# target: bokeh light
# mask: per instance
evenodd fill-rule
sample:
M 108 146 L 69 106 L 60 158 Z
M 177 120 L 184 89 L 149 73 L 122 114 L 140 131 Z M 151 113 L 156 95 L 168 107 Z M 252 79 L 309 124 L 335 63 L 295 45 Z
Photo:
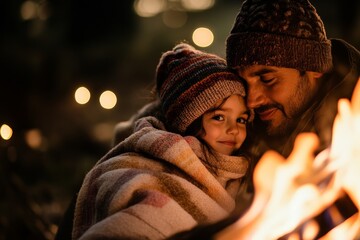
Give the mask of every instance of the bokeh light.
M 142 17 L 150 17 L 154 16 L 158 14 L 164 10 L 166 6 L 166 4 L 165 0 L 135 0 L 134 3 L 134 9 L 137 14 Z
M 39 149 L 41 146 L 43 142 L 43 138 L 41 133 L 39 129 L 33 129 L 28 131 L 27 131 L 25 135 L 25 140 L 28 145 L 32 148 L 35 149 Z
M 12 128 L 8 125 L 7 124 L 3 124 L 0 128 L 0 134 L 1 138 L 3 138 L 5 140 L 9 140 L 12 136 L 13 132 Z
M 116 96 L 112 91 L 108 90 L 106 91 L 104 91 L 100 96 L 99 101 L 101 106 L 106 109 L 110 109 L 114 108 L 117 102 L 117 98 Z
M 114 125 L 109 123 L 99 123 L 93 127 L 92 134 L 93 136 L 97 141 L 107 143 L 112 140 L 114 131 Z
M 24 20 L 28 20 L 33 19 L 37 17 L 37 9 L 38 7 L 36 3 L 32 1 L 26 1 L 21 5 L 20 12 L 21 18 Z
M 185 25 L 185 24 L 187 20 L 187 14 L 185 11 L 177 10 L 169 10 L 162 13 L 162 19 L 165 25 L 171 28 L 179 28 Z
M 75 96 L 75 101 L 80 104 L 86 104 L 90 99 L 91 95 L 89 90 L 85 87 L 80 87 L 75 91 L 74 98 Z
M 214 6 L 215 2 L 215 0 L 181 0 L 183 7 L 190 11 L 200 11 L 208 9 Z
M 38 18 L 41 20 L 46 20 L 48 19 L 50 14 L 50 10 L 48 6 L 45 1 L 43 2 L 41 2 L 43 3 L 39 5 L 38 10 Z
M 206 47 L 210 46 L 213 42 L 214 40 L 214 36 L 211 30 L 207 28 L 203 27 L 200 27 L 195 30 L 192 35 L 192 39 L 195 44 L 200 47 Z

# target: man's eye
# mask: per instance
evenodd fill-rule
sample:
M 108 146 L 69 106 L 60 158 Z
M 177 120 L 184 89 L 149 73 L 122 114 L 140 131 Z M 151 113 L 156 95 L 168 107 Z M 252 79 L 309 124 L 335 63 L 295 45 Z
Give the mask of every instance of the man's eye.
M 261 77 L 261 80 L 262 82 L 267 84 L 272 82 L 275 78 L 267 77 Z

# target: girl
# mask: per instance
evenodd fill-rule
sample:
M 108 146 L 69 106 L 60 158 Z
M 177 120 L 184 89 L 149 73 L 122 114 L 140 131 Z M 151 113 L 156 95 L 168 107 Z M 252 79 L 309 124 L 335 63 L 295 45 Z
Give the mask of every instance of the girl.
M 160 119 L 152 116 L 140 118 L 135 125 L 133 134 L 118 144 L 95 165 L 85 178 L 77 199 L 74 222 L 73 239 L 163 239 L 181 231 L 187 230 L 201 224 L 209 224 L 225 218 L 235 209 L 235 199 L 248 168 L 249 162 L 247 158 L 238 154 L 246 136 L 246 125 L 249 120 L 250 114 L 244 102 L 245 90 L 238 76 L 227 68 L 225 61 L 217 56 L 196 50 L 190 45 L 182 43 L 162 55 L 156 71 L 156 89 L 161 110 Z

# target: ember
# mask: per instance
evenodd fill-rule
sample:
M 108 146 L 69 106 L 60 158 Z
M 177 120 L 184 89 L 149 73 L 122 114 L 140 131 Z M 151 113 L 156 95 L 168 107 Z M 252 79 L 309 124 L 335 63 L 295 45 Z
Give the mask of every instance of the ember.
M 322 240 L 339 239 L 360 239 L 360 217 L 358 212 L 345 219 L 333 206 L 334 202 L 348 194 L 357 209 L 360 209 L 360 189 L 358 185 L 360 178 L 360 78 L 351 100 L 341 99 L 338 103 L 338 113 L 333 126 L 333 137 L 331 146 L 316 156 L 314 152 L 319 144 L 317 136 L 311 133 L 300 134 L 296 140 L 294 148 L 287 160 L 277 153 L 270 151 L 264 154 L 255 169 L 254 175 L 255 197 L 250 209 L 235 223 L 217 235 L 216 240 L 257 239 L 315 239 L 319 232 L 321 227 L 314 219 L 318 215 L 325 210 L 329 212 L 335 224 L 326 234 L 321 237 Z

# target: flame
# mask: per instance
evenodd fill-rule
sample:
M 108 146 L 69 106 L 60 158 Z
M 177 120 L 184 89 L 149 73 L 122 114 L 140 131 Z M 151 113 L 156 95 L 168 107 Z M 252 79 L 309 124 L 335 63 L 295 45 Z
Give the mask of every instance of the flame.
M 253 240 L 276 239 L 315 239 L 320 227 L 313 219 L 322 212 L 327 209 L 337 224 L 320 239 L 322 240 L 345 239 L 360 239 L 360 214 L 356 213 L 347 219 L 342 219 L 341 215 L 332 206 L 334 202 L 346 194 L 350 197 L 358 210 L 360 209 L 360 189 L 358 185 L 360 179 L 360 78 L 354 90 L 351 101 L 344 99 L 338 100 L 338 113 L 334 121 L 332 142 L 330 147 L 319 154 L 315 156 L 314 152 L 320 143 L 318 137 L 312 133 L 305 133 L 299 134 L 295 142 L 293 151 L 286 160 L 279 154 L 273 151 L 266 152 L 259 161 L 254 171 L 254 181 L 255 193 L 254 200 L 248 211 L 239 220 L 216 235 L 215 240 L 239 240 L 249 239 Z

